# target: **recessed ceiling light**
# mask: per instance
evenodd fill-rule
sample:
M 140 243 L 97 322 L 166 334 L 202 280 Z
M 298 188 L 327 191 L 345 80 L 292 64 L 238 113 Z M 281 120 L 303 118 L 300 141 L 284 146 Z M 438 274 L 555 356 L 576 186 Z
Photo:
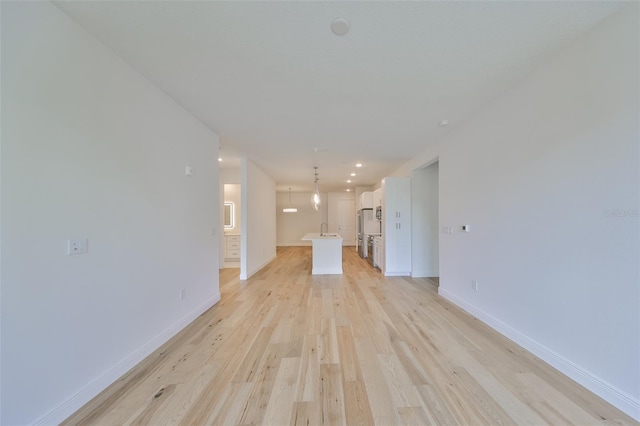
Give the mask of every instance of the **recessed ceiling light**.
M 449 123 L 449 121 L 447 120 L 442 120 L 439 122 L 439 126 L 442 127 L 446 127 Z
M 220 158 L 219 156 L 218 161 L 221 162 L 222 160 L 221 156 Z
M 357 163 L 356 162 L 355 167 L 359 168 L 363 166 L 362 163 Z
M 344 18 L 340 17 L 335 19 L 334 19 L 331 24 L 331 29 L 334 34 L 340 36 L 344 35 L 348 33 L 350 29 L 350 24 L 348 20 Z
M 355 175 L 356 177 L 356 173 L 351 173 L 350 176 L 354 177 Z
M 353 182 L 350 180 L 345 181 L 348 183 L 349 183 Z
M 346 190 L 346 192 L 350 192 L 351 191 L 348 187 Z

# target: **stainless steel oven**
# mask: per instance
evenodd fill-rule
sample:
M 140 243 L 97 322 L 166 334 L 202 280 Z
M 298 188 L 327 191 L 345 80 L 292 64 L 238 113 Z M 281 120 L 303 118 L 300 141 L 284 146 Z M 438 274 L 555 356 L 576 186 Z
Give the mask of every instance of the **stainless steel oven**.
M 374 249 L 373 251 L 374 243 L 374 236 L 370 235 L 366 235 L 367 256 L 367 260 L 373 267 L 374 263 Z

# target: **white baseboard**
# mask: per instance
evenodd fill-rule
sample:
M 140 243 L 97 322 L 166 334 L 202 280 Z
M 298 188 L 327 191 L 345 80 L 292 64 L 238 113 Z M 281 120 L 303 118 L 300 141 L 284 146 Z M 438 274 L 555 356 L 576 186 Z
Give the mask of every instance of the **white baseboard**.
M 253 269 L 252 271 L 248 271 L 244 277 L 242 273 L 239 280 L 246 280 L 256 273 L 261 269 L 277 258 L 277 254 L 274 254 L 274 255 L 264 262 L 258 267 Z
M 309 247 L 313 246 L 311 242 L 302 242 L 300 243 L 279 243 L 278 242 L 277 247 L 297 247 L 302 246 Z M 343 247 L 355 247 L 355 243 L 353 242 L 344 242 L 343 240 Z
M 503 335 L 535 355 L 573 380 L 640 422 L 640 401 L 581 368 L 569 360 L 542 345 L 501 321 L 459 298 L 454 294 L 440 287 L 438 292 L 441 296 L 469 313 Z
M 385 271 L 384 274 L 384 276 L 411 276 L 411 272 L 407 271 Z
M 75 412 L 148 356 L 160 347 L 213 305 L 220 301 L 220 293 L 217 293 L 155 337 L 143 345 L 111 368 L 105 373 L 89 384 L 63 403 L 36 421 L 34 425 L 46 425 L 59 424 Z
M 312 268 L 312 275 L 339 275 L 343 274 L 343 272 L 342 268 Z
M 422 278 L 435 277 L 439 276 L 437 272 L 433 270 L 412 270 L 411 275 L 411 277 L 416 278 Z

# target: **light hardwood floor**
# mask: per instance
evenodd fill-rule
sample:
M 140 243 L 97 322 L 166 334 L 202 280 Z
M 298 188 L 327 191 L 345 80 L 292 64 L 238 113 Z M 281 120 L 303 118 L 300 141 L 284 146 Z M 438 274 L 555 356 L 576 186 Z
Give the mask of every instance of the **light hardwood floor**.
M 433 283 L 429 279 L 385 278 L 356 255 L 353 248 L 344 248 L 344 276 L 312 276 L 310 247 L 279 248 L 277 259 L 247 281 L 240 281 L 237 268 L 220 271 L 221 301 L 67 420 L 65 424 L 119 425 L 123 424 L 318 425 L 464 424 L 469 425 L 520 424 L 634 424 L 638 423 L 439 296 Z

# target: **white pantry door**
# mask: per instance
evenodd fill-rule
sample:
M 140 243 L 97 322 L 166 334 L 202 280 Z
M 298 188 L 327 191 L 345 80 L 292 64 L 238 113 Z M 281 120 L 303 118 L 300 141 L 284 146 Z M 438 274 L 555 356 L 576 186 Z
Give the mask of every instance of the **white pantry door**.
M 355 209 L 355 200 L 338 200 L 338 233 L 343 237 L 343 245 L 354 246 L 356 237 L 356 229 L 355 218 L 356 214 Z

